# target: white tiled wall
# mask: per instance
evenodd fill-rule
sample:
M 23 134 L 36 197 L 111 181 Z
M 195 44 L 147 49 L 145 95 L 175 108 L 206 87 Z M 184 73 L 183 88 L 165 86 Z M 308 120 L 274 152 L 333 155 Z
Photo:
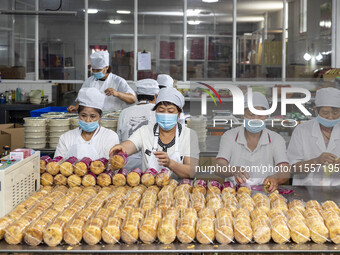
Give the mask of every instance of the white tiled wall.
M 52 101 L 52 85 L 55 85 L 52 83 L 47 83 L 49 82 L 44 83 L 40 82 L 10 82 L 2 81 L 0 84 L 0 93 L 3 93 L 8 90 L 16 90 L 16 88 L 21 88 L 25 90 L 25 92 L 29 92 L 32 90 L 44 90 L 44 95 L 47 95 L 49 101 Z

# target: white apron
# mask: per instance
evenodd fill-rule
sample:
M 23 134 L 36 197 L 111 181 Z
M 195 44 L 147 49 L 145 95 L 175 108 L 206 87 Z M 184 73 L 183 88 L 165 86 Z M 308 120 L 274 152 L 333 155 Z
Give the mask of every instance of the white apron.
M 84 139 L 80 136 L 82 131 L 80 128 L 78 135 L 75 140 L 73 145 L 72 145 L 67 153 L 67 158 L 74 156 L 80 160 L 84 157 L 88 157 L 92 159 L 93 160 L 95 160 L 99 158 L 99 154 L 95 148 L 91 143 L 93 137 L 99 132 L 100 126 L 96 131 L 89 142 L 88 140 L 87 143 L 83 143 Z
M 155 133 L 154 144 L 152 150 L 151 156 L 150 156 L 148 164 L 148 168 L 153 168 L 158 172 L 160 172 L 162 168 L 167 168 L 158 164 L 158 159 L 154 154 L 155 151 L 157 151 L 159 135 L 159 127 L 158 125 Z M 178 145 L 179 141 L 178 137 L 179 135 L 178 126 L 176 127 L 175 146 L 175 150 L 170 156 L 169 154 L 169 158 L 179 163 L 183 163 L 183 159 L 181 159 L 180 153 L 178 149 Z M 171 173 L 171 174 L 170 178 L 178 180 L 180 179 L 176 174 L 169 169 Z

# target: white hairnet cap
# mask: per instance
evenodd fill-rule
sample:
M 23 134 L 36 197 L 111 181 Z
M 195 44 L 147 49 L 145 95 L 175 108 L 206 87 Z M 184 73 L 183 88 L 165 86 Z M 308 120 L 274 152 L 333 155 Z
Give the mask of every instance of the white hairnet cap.
M 170 87 L 174 87 L 173 86 L 174 81 L 172 77 L 166 74 L 159 74 L 157 77 L 157 81 L 160 86 Z
M 105 98 L 105 95 L 95 88 L 83 88 L 82 90 L 81 88 L 78 94 L 78 99 L 79 105 L 86 106 L 84 107 L 89 107 L 98 109 L 103 110 Z
M 106 51 L 97 51 L 99 52 L 94 52 L 94 53 L 90 55 L 90 59 L 91 67 L 94 69 L 102 69 L 107 66 L 109 66 L 109 53 Z
M 269 105 L 268 101 L 265 96 L 261 93 L 259 92 L 252 92 L 252 95 L 253 107 L 262 107 L 266 109 L 267 110 L 269 109 Z M 246 93 L 244 97 L 245 98 L 244 105 L 244 109 L 248 108 L 248 93 Z
M 168 87 L 160 90 L 158 96 L 157 95 L 156 105 L 161 102 L 168 101 L 166 102 L 170 102 L 182 109 L 185 103 L 184 96 L 175 88 L 168 88 Z
M 154 95 L 159 93 L 159 87 L 157 81 L 153 79 L 145 79 L 137 81 L 136 85 L 137 89 L 137 94 L 142 95 L 149 95 L 154 96 Z
M 320 107 L 324 106 L 335 107 L 340 108 L 340 90 L 335 88 L 330 87 L 328 88 L 323 88 L 319 90 L 316 92 L 315 103 L 316 107 Z

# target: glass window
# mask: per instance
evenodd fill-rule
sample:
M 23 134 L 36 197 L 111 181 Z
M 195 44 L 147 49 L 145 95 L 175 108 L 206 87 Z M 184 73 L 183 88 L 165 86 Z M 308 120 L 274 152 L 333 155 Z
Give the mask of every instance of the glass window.
M 34 79 L 34 38 L 35 34 L 34 27 L 34 16 L 28 15 L 0 15 L 0 65 L 3 66 L 0 71 L 3 79 Z M 2 9 L 9 10 L 15 9 L 16 10 L 25 10 L 30 11 L 35 9 L 35 1 L 31 0 L 32 1 L 17 2 L 14 7 L 14 1 L 3 1 Z
M 127 80 L 133 80 L 133 61 L 134 41 L 133 37 L 134 31 L 134 0 L 116 1 L 103 1 L 89 0 L 89 55 L 95 50 L 103 50 L 107 49 L 110 55 L 110 64 L 113 73 Z
M 187 58 L 187 80 L 198 79 L 231 79 L 232 73 L 232 19 L 233 1 L 222 1 L 214 3 L 209 3 L 201 1 L 188 1 L 187 19 L 188 21 L 187 28 L 188 37 L 187 44 L 188 53 Z
M 138 21 L 138 52 L 151 52 L 151 70 L 142 71 L 138 71 L 138 79 L 151 78 L 156 79 L 158 74 L 167 74 L 176 80 L 183 80 L 183 1 L 179 0 L 169 1 L 158 1 L 147 0 L 143 1 L 139 1 L 138 12 L 139 10 Z
M 322 77 L 322 69 L 331 67 L 331 52 L 332 48 L 331 29 L 332 9 L 331 0 L 322 0 L 306 1 L 308 4 L 307 9 L 300 9 L 305 7 L 300 0 L 288 1 L 288 15 L 289 19 L 288 28 L 287 55 L 287 79 L 294 80 L 308 80 L 314 77 Z M 306 25 L 301 34 L 301 22 L 305 19 L 306 21 Z M 305 13 L 304 17 L 301 21 L 301 13 Z
M 47 16 L 39 15 L 39 78 L 49 80 L 81 80 L 85 79 L 84 70 L 84 0 L 74 0 L 72 1 L 62 2 L 60 9 L 63 11 L 74 11 L 78 14 L 76 16 L 63 14 Z M 43 1 L 40 5 L 40 10 L 55 10 L 59 8 L 55 1 Z
M 283 1 L 280 0 L 267 2 L 255 0 L 241 0 L 237 2 L 237 60 L 237 76 L 238 80 L 258 79 L 259 80 L 280 80 L 282 76 L 282 29 Z

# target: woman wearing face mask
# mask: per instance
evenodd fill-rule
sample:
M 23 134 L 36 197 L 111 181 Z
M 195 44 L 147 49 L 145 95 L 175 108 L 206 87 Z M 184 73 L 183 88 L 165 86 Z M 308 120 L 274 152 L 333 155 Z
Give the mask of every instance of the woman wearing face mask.
M 265 120 L 268 116 L 260 115 L 256 115 L 251 112 L 248 107 L 248 94 L 245 95 L 244 116 L 244 125 L 225 132 L 220 141 L 220 148 L 218 153 L 216 162 L 219 166 L 227 168 L 228 166 L 232 167 L 228 173 L 219 174 L 224 177 L 229 177 L 234 176 L 235 180 L 238 184 L 247 183 L 250 185 L 268 185 L 268 191 L 271 192 L 277 189 L 278 185 L 285 183 L 289 177 L 289 173 L 284 173 L 283 169 L 289 171 L 289 166 L 286 151 L 286 147 L 284 139 L 278 134 L 266 128 Z M 258 110 L 268 110 L 269 106 L 268 102 L 264 95 L 258 92 L 252 92 L 252 99 L 254 108 Z M 269 169 L 274 169 L 274 166 L 277 172 L 269 171 Z
M 103 111 L 114 111 L 121 110 L 131 104 L 135 103 L 136 101 L 135 93 L 134 92 L 127 83 L 126 80 L 112 73 L 111 72 L 111 68 L 109 65 L 109 53 L 106 51 L 99 51 L 91 54 L 90 59 L 92 70 L 93 76 L 86 79 L 81 88 L 88 88 L 92 87 L 96 88 L 100 91 L 106 95 L 105 100 Z M 76 105 L 69 106 L 67 110 L 70 112 L 77 112 L 79 105 L 79 97 L 76 100 Z
M 317 91 L 315 100 L 317 117 L 302 124 L 296 127 L 292 135 L 288 149 L 288 157 L 292 165 L 293 181 L 293 185 L 335 186 L 340 185 L 340 172 L 339 174 L 340 163 L 340 90 L 333 88 L 324 88 Z
M 196 133 L 178 122 L 180 114 L 184 105 L 184 98 L 182 94 L 174 88 L 165 88 L 160 90 L 154 109 L 156 112 L 156 124 L 151 123 L 136 130 L 127 140 L 111 149 L 110 155 L 116 154 L 117 152 L 122 151 L 130 155 L 140 151 L 142 152 L 143 170 L 150 168 L 155 168 L 158 172 L 163 168 L 167 168 L 171 170 L 171 178 L 176 179 L 193 177 L 194 173 L 193 168 L 198 164 L 199 152 L 199 147 Z
M 55 156 L 62 156 L 63 158 L 67 158 L 74 156 L 80 159 L 87 156 L 93 160 L 103 157 L 108 158 L 110 149 L 113 146 L 119 143 L 118 135 L 113 131 L 100 126 L 98 125 L 101 118 L 105 95 L 94 88 L 86 88 L 80 90 L 78 95 L 79 103 L 79 107 L 78 111 L 79 115 L 79 128 L 74 129 L 67 132 L 60 137 L 59 142 L 56 148 Z

